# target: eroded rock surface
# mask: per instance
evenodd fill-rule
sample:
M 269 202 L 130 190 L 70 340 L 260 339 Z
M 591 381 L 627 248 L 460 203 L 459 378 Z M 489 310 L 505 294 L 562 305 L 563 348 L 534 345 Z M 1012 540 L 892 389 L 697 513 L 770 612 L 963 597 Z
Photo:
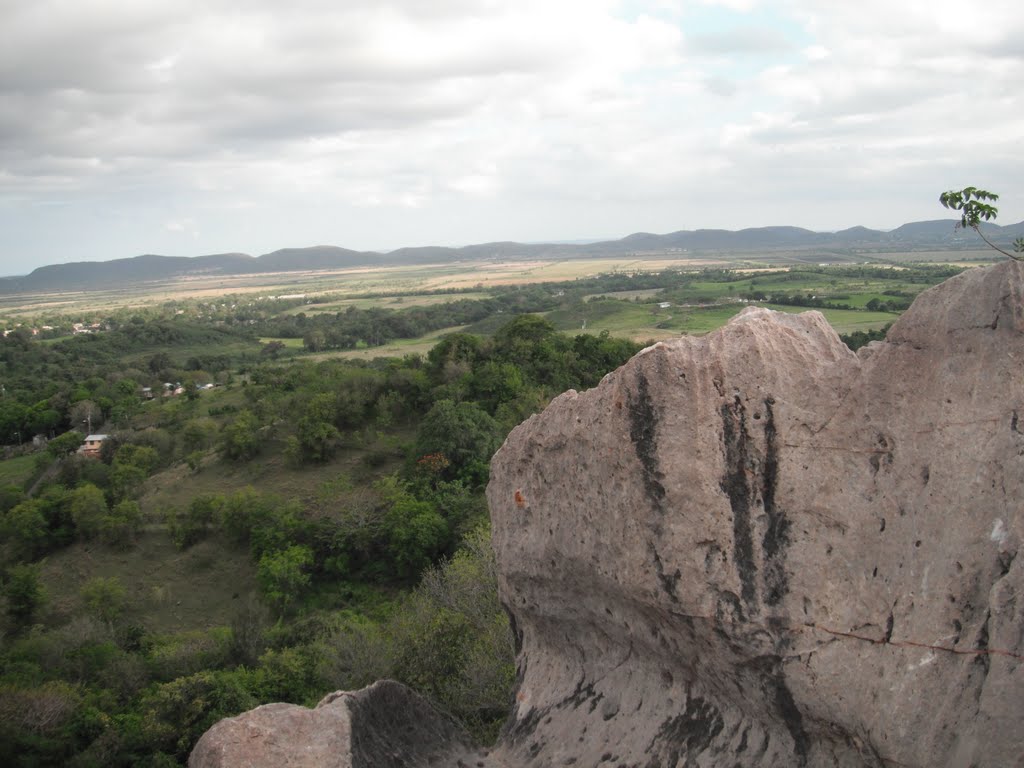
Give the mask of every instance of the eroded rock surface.
M 848 351 L 818 313 L 784 314 L 750 308 L 713 335 L 654 345 L 586 393 L 568 392 L 514 431 L 493 461 L 489 495 L 502 592 L 521 636 L 519 691 L 500 753 L 511 765 L 861 766 L 1019 765 L 1024 757 L 1024 709 L 1022 560 L 1016 557 L 1021 537 L 1024 463 L 1024 264 L 1007 262 L 987 270 L 971 270 L 922 295 L 882 342 L 857 355 Z
M 488 492 L 502 592 L 519 640 L 519 683 L 512 714 L 497 749 L 486 758 L 470 753 L 458 731 L 424 715 L 422 728 L 396 687 L 357 716 L 365 692 L 329 696 L 315 711 L 273 704 L 219 724 L 198 743 L 190 766 L 333 765 L 637 766 L 1008 766 L 1024 764 L 1024 593 L 1024 562 L 1017 556 L 1024 520 L 1024 264 L 1010 262 L 970 271 L 922 295 L 883 341 L 853 355 L 817 312 L 791 315 L 750 308 L 716 333 L 652 346 L 586 393 L 568 392 L 514 431 L 494 459 Z M 419 758 L 395 756 L 422 738 L 426 749 Z

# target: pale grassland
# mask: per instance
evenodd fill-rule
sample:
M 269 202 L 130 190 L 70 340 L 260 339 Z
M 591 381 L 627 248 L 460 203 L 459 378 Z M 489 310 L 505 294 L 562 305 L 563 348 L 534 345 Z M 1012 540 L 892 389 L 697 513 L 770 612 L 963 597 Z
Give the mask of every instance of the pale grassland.
M 506 261 L 465 261 L 445 264 L 355 268 L 304 272 L 192 277 L 103 291 L 68 291 L 0 296 L 0 314 L 12 318 L 26 318 L 44 314 L 62 314 L 82 319 L 101 318 L 116 309 L 154 305 L 177 300 L 215 300 L 230 295 L 258 297 L 303 294 L 312 297 L 329 293 L 350 297 L 356 301 L 374 301 L 354 298 L 361 294 L 377 294 L 386 300 L 398 298 L 394 294 L 455 288 L 483 290 L 495 286 L 569 280 L 611 272 L 657 271 L 671 267 L 690 268 L 723 267 L 752 270 L 829 261 L 872 260 L 977 264 L 976 259 L 989 259 L 988 251 L 977 251 L 843 254 L 834 257 L 812 252 L 754 252 L 738 254 L 708 254 L 707 258 L 657 256 L 653 254 L 610 258 Z M 403 297 L 404 306 L 413 306 L 412 301 L 434 302 L 452 300 L 448 297 Z
M 460 293 L 428 294 L 405 296 L 396 296 L 378 295 L 333 301 L 325 303 L 311 303 L 292 308 L 283 314 L 294 315 L 302 313 L 312 315 L 344 311 L 351 306 L 358 309 L 379 308 L 400 310 L 411 307 L 436 305 L 462 300 L 478 300 L 487 298 L 488 294 L 481 292 L 458 292 Z
M 401 339 L 382 346 L 348 350 L 316 353 L 304 356 L 303 359 L 316 361 L 330 359 L 355 359 L 370 360 L 380 357 L 402 357 L 406 355 L 417 354 L 424 355 L 445 335 L 463 330 L 467 326 L 454 326 L 439 330 L 415 339 Z

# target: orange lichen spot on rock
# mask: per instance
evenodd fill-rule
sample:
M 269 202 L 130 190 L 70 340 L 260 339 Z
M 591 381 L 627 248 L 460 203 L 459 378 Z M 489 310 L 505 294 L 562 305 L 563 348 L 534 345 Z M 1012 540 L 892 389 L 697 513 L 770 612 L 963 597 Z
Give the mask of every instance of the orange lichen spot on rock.
M 526 501 L 521 491 L 517 489 L 514 494 L 515 503 L 517 507 L 522 508 L 526 506 Z

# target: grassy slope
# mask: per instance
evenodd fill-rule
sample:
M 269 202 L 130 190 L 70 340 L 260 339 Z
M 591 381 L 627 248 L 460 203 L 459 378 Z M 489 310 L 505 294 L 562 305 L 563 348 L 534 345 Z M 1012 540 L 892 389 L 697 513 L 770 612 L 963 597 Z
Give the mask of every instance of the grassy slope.
M 98 544 L 77 543 L 46 558 L 42 570 L 43 582 L 50 596 L 51 622 L 62 623 L 83 609 L 78 592 L 84 583 L 95 577 L 117 577 L 127 590 L 127 607 L 124 618 L 149 630 L 162 633 L 186 631 L 226 625 L 248 596 L 256 590 L 255 569 L 246 550 L 226 546 L 216 539 L 203 541 L 184 551 L 177 550 L 165 530 L 157 528 L 141 533 L 136 547 L 121 551 Z
M 35 455 L 28 454 L 0 461 L 0 485 L 6 485 L 10 484 L 20 487 L 24 484 L 33 473 L 34 467 Z

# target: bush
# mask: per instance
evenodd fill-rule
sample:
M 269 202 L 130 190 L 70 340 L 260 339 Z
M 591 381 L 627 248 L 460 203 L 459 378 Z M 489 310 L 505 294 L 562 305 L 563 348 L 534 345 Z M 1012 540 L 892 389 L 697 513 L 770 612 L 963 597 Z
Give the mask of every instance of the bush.
M 77 450 L 83 444 L 83 437 L 81 433 L 76 430 L 71 430 L 49 441 L 47 445 L 47 451 L 52 457 L 59 458 L 65 456 Z
M 427 696 L 456 718 L 482 743 L 492 742 L 509 711 L 515 672 L 513 639 L 507 616 L 498 599 L 495 558 L 489 542 L 489 530 L 485 525 L 471 531 L 452 560 L 426 571 L 419 586 L 381 627 L 363 618 L 345 618 L 329 638 L 330 651 L 321 664 L 330 687 L 353 689 L 389 676 Z
M 31 560 L 45 550 L 49 535 L 49 527 L 43 511 L 44 505 L 40 500 L 30 499 L 17 504 L 3 516 L 0 530 L 11 545 L 13 553 L 17 559 Z
M 87 582 L 80 590 L 80 594 L 89 612 L 97 618 L 109 624 L 119 617 L 125 608 L 127 594 L 125 588 L 116 577 L 96 577 Z
M 219 519 L 224 502 L 224 496 L 209 494 L 204 494 L 194 498 L 186 511 L 174 510 L 167 513 L 166 519 L 172 539 L 179 549 L 186 549 L 204 538 L 212 531 L 215 522 Z
M 259 431 L 259 422 L 254 414 L 247 410 L 243 410 L 235 417 L 233 421 L 225 425 L 221 432 L 218 449 L 226 458 L 236 461 L 245 461 L 255 457 L 259 453 L 261 446 Z
M 293 545 L 284 550 L 265 553 L 260 559 L 258 567 L 257 577 L 264 594 L 273 605 L 283 610 L 297 600 L 308 587 L 311 581 L 309 570 L 314 563 L 313 553 L 307 546 Z
M 109 511 L 105 497 L 102 491 L 94 485 L 87 484 L 73 490 L 70 495 L 70 513 L 78 534 L 82 539 L 91 539 L 99 533 L 103 519 L 108 515 Z
M 4 593 L 7 599 L 7 613 L 18 622 L 27 623 L 45 603 L 47 599 L 46 592 L 40 580 L 38 566 L 26 565 L 15 565 L 8 570 L 6 580 L 4 584 Z
M 166 681 L 198 673 L 205 669 L 214 669 L 227 667 L 231 660 L 231 632 L 228 628 L 220 627 L 205 631 L 197 630 L 169 636 L 159 636 L 151 638 L 147 658 L 151 673 L 159 680 Z
M 241 670 L 235 672 L 203 671 L 160 686 L 143 700 L 141 705 L 144 715 L 145 736 L 149 746 L 172 755 L 183 764 L 200 736 L 220 719 L 233 716 L 256 706 L 258 702 L 249 689 L 251 673 Z
M 115 505 L 110 514 L 103 518 L 100 525 L 100 538 L 106 544 L 119 547 L 128 547 L 133 543 L 142 525 L 142 512 L 138 503 L 131 500 L 124 500 Z

